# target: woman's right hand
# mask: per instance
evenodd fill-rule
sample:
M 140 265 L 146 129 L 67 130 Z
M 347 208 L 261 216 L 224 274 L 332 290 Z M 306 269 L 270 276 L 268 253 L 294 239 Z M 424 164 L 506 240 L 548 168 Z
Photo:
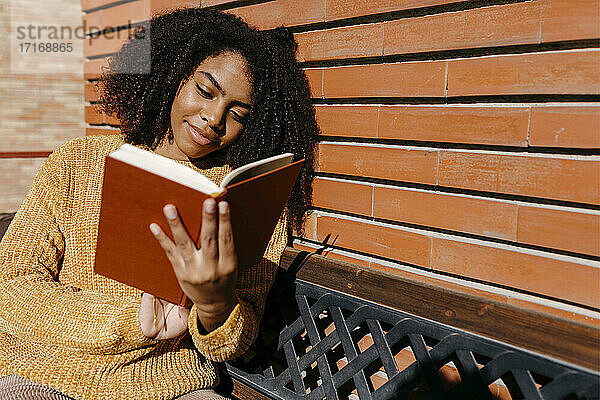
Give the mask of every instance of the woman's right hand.
M 147 293 L 143 293 L 140 307 L 138 315 L 142 332 L 147 337 L 159 340 L 174 338 L 182 334 L 187 330 L 189 313 L 189 309 L 173 304 Z

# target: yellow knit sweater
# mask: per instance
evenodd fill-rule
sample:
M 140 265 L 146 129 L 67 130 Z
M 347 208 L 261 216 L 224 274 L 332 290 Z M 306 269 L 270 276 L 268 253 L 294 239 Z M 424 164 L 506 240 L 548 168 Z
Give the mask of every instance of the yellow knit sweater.
M 162 341 L 152 340 L 142 335 L 138 319 L 141 291 L 95 274 L 93 270 L 105 156 L 123 144 L 122 136 L 95 136 L 75 139 L 65 144 L 51 154 L 39 171 L 29 192 L 0 244 L 0 376 L 17 374 L 46 385 L 79 399 L 169 399 L 196 389 L 213 387 L 219 379 L 212 361 L 225 361 L 243 353 L 254 339 L 267 292 L 271 285 L 286 239 L 285 220 L 280 220 L 263 259 L 259 264 L 240 273 L 237 290 L 239 301 L 229 318 L 222 326 L 206 335 L 199 333 L 195 309 L 190 314 L 187 333 L 176 338 Z M 185 161 L 179 162 L 202 172 L 218 184 L 231 169 L 213 156 L 212 164 L 199 167 Z

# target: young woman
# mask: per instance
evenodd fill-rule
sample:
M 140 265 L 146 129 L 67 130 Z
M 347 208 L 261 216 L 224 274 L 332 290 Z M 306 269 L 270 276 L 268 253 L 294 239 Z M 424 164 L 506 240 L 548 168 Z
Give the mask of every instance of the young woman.
M 221 398 L 210 389 L 219 382 L 214 362 L 222 362 L 243 354 L 254 339 L 263 308 L 289 228 L 302 229 L 303 216 L 310 204 L 314 148 L 318 132 L 307 81 L 294 58 L 295 43 L 291 34 L 282 29 L 265 33 L 252 29 L 237 18 L 214 11 L 185 8 L 151 19 L 151 68 L 149 74 L 126 74 L 140 59 L 141 39 L 132 38 L 111 60 L 101 80 L 101 108 L 120 119 L 122 135 L 77 138 L 60 147 L 46 160 L 0 246 L 0 398 L 113 399 L 186 399 Z M 164 205 L 165 221 L 146 221 L 171 263 L 184 291 L 195 303 L 189 311 L 93 273 L 94 256 L 105 156 L 125 142 L 150 150 L 202 172 L 217 183 L 234 167 L 287 151 L 307 160 L 260 264 L 242 270 L 238 268 L 227 203 L 204 202 L 201 249 L 196 249 L 180 223 L 175 205 Z

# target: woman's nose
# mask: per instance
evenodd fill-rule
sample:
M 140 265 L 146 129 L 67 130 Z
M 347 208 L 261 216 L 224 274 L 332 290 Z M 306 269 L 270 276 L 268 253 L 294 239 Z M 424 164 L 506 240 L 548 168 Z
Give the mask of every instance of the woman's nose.
M 202 117 L 214 131 L 218 133 L 223 130 L 225 118 L 226 110 L 224 106 L 219 104 L 211 104 L 213 105 L 206 106 Z

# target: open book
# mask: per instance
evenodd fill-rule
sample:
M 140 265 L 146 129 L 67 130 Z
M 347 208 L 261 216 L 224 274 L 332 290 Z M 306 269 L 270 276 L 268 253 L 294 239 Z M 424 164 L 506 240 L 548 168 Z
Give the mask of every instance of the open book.
M 304 160 L 292 162 L 293 154 L 287 153 L 248 164 L 229 173 L 219 186 L 203 175 L 175 161 L 125 143 L 117 150 L 108 155 L 106 159 L 94 271 L 99 274 L 137 288 L 173 303 L 185 306 L 192 305 L 180 287 L 165 253 L 148 228 L 150 223 L 155 222 L 173 239 L 162 211 L 163 206 L 169 203 L 174 204 L 189 235 L 199 248 L 200 240 L 203 201 L 210 196 L 229 203 L 236 250 L 238 257 L 238 268 L 243 269 L 259 262 L 262 257 L 291 192 Z

